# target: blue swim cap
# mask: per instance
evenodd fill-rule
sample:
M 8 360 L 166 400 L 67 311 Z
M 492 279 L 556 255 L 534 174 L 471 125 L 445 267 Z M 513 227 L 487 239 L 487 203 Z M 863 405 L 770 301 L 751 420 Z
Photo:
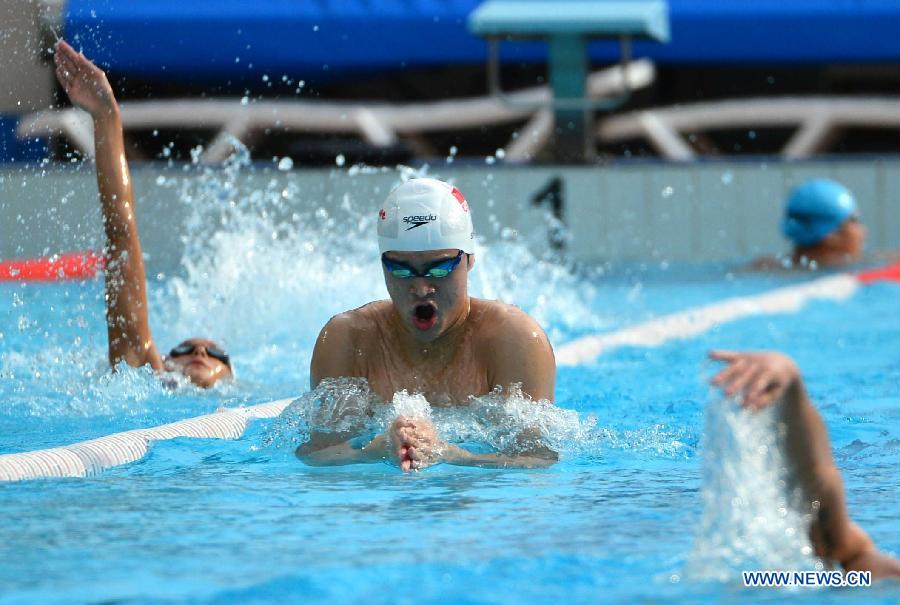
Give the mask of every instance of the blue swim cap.
M 856 201 L 848 189 L 835 181 L 824 179 L 811 179 L 794 188 L 787 201 L 784 221 L 782 226 L 783 234 L 799 246 L 810 246 L 822 241 L 825 237 L 836 230 L 849 218 L 858 213 Z

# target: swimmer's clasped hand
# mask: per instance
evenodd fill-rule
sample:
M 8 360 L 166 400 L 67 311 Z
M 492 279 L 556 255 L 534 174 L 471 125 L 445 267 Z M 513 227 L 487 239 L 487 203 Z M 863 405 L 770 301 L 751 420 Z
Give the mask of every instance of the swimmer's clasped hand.
M 392 455 L 404 472 L 423 469 L 442 461 L 444 453 L 450 448 L 446 442 L 440 439 L 432 423 L 428 420 L 399 417 L 392 424 L 389 430 L 388 435 Z

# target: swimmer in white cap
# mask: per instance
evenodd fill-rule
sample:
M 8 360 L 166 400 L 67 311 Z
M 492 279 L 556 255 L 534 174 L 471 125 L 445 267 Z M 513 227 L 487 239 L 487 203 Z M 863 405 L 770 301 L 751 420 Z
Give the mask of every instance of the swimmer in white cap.
M 316 342 L 311 365 L 312 388 L 328 378 L 363 377 L 378 397 L 390 402 L 396 392 L 421 393 L 434 406 L 466 405 L 471 397 L 485 395 L 499 387 L 505 390 L 519 383 L 523 393 L 536 400 L 554 400 L 555 362 L 552 348 L 543 330 L 530 316 L 512 305 L 469 297 L 467 287 L 468 275 L 475 263 L 472 222 L 469 205 L 458 188 L 428 177 L 408 181 L 390 192 L 377 218 L 384 277 L 390 299 L 377 301 L 333 317 L 322 330 Z M 475 454 L 442 441 L 429 421 L 413 418 L 398 418 L 388 431 L 361 449 L 354 449 L 346 438 L 338 442 L 327 435 L 314 435 L 296 454 L 310 464 L 343 464 L 393 459 L 405 470 L 420 469 L 438 462 L 482 466 L 546 466 L 556 461 L 556 453 L 542 447 L 516 456 L 500 454 Z
M 791 466 L 792 478 L 801 491 L 806 509 L 801 512 L 810 516 L 809 536 L 818 556 L 841 564 L 846 571 L 871 571 L 874 578 L 885 577 L 900 577 L 900 561 L 878 551 L 871 539 L 849 516 L 842 480 L 832 456 L 827 430 L 809 397 L 797 366 L 792 359 L 778 352 L 740 352 L 719 350 L 711 352 L 709 357 L 728 365 L 712 379 L 713 384 L 721 387 L 727 396 L 739 396 L 743 406 L 751 410 L 760 410 L 780 402 L 780 425 L 783 429 L 786 458 Z
M 233 379 L 233 373 L 230 357 L 219 345 L 209 339 L 193 338 L 183 341 L 164 356 L 158 351 L 150 330 L 144 264 L 134 211 L 135 203 L 125 151 L 119 107 L 104 72 L 63 40 L 56 44 L 55 60 L 57 78 L 73 104 L 89 113 L 93 119 L 97 178 L 106 237 L 106 315 L 108 331 L 109 361 L 113 367 L 123 361 L 134 368 L 149 365 L 155 370 L 181 374 L 198 386 L 208 389 L 222 378 Z

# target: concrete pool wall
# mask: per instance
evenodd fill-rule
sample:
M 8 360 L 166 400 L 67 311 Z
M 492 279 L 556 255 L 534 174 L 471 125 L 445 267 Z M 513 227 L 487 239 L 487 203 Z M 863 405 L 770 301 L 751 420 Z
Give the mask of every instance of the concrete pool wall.
M 433 176 L 453 180 L 471 202 L 478 233 L 490 242 L 502 227 L 539 240 L 548 229 L 545 217 L 550 205 L 535 206 L 532 199 L 557 176 L 562 184 L 562 217 L 570 232 L 569 250 L 576 259 L 587 261 L 676 262 L 737 260 L 788 249 L 779 229 L 783 199 L 793 185 L 809 177 L 830 177 L 845 183 L 857 197 L 869 233 L 868 250 L 900 250 L 900 159 L 876 159 L 803 162 L 755 161 L 678 164 L 641 162 L 594 167 L 516 166 L 441 166 L 428 171 Z M 52 165 L 43 170 L 19 165 L 0 166 L 0 259 L 21 258 L 100 247 L 103 237 L 92 167 L 71 168 Z M 296 194 L 278 206 L 285 216 L 320 206 L 328 209 L 351 201 L 355 207 L 373 212 L 400 175 L 397 171 L 330 169 L 277 170 L 272 163 L 244 170 L 235 181 L 242 191 L 292 185 Z M 181 257 L 189 207 L 177 198 L 185 179 L 199 178 L 179 165 L 136 164 L 133 173 L 141 235 L 150 273 L 176 271 Z

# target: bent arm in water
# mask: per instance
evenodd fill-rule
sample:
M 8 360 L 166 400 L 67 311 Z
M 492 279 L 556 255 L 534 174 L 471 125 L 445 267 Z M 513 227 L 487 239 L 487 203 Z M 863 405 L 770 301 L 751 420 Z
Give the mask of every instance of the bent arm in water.
M 353 436 L 347 433 L 328 433 L 320 432 L 311 434 L 309 441 L 296 449 L 295 455 L 310 466 L 331 466 L 390 461 L 397 463 L 403 471 L 418 470 L 441 462 L 461 466 L 473 466 L 487 468 L 541 468 L 550 466 L 558 460 L 558 454 L 545 446 L 533 444 L 525 451 L 513 454 L 499 453 L 473 453 L 458 446 L 447 443 L 440 439 L 431 421 L 401 417 L 394 421 L 388 431 L 377 436 L 361 448 L 353 446 Z
M 155 369 L 162 369 L 162 361 L 152 337 L 149 324 L 145 272 L 135 217 L 134 196 L 125 152 L 120 111 L 105 73 L 64 41 L 57 42 L 55 58 L 57 77 L 74 105 L 88 112 L 93 118 L 97 180 L 106 240 L 105 300 L 110 364 L 114 366 L 121 360 L 136 368 L 148 364 Z
M 387 461 L 388 457 L 387 439 L 384 434 L 378 436 L 360 449 L 353 446 L 351 436 L 345 433 L 312 433 L 309 441 L 296 449 L 295 454 L 301 461 L 311 466 L 334 466 Z
M 810 535 L 818 555 L 839 562 L 845 570 L 870 570 L 874 577 L 900 576 L 900 562 L 879 552 L 871 539 L 850 517 L 847 507 L 844 486 L 840 473 L 834 463 L 826 427 L 809 398 L 802 382 L 798 378 L 787 391 L 781 413 L 787 429 L 786 442 L 788 456 L 798 482 L 804 490 L 805 498 L 811 505 L 813 516 Z
M 558 453 L 548 448 L 515 454 L 493 453 L 473 453 L 459 447 L 451 445 L 450 450 L 442 459 L 449 464 L 460 466 L 469 466 L 485 468 L 546 468 L 558 461 Z

